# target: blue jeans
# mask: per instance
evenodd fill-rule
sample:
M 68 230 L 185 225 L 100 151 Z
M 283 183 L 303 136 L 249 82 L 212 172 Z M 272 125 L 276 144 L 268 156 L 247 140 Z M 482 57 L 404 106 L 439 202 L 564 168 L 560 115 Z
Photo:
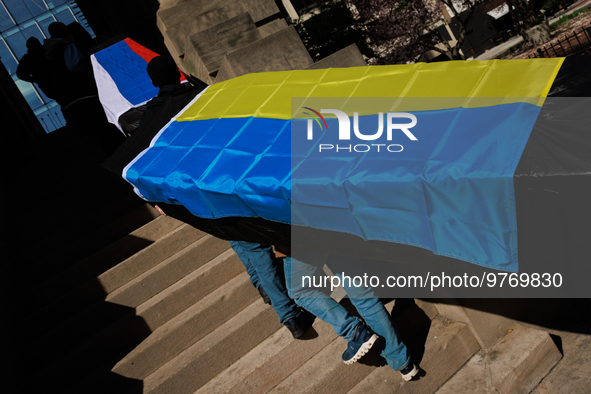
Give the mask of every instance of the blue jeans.
M 242 241 L 230 241 L 231 246 L 244 265 L 250 277 L 251 282 L 256 289 L 260 284 L 270 298 L 272 307 L 274 308 L 279 318 L 280 323 L 283 324 L 290 319 L 296 317 L 299 313 L 296 303 L 288 296 L 286 287 L 282 277 L 278 274 L 276 265 L 274 262 L 274 255 L 271 247 L 266 245 Z
M 307 276 L 312 277 L 316 275 L 325 276 L 317 264 L 313 265 L 304 263 L 288 256 L 284 261 L 286 281 L 289 295 L 302 307 L 322 320 L 330 324 L 338 335 L 349 341 L 353 339 L 360 320 L 347 312 L 345 308 L 327 295 L 312 286 L 303 287 L 302 277 Z M 351 301 L 367 324 L 373 331 L 385 340 L 385 347 L 381 354 L 386 360 L 389 366 L 395 370 L 401 370 L 409 364 L 410 356 L 406 346 L 399 338 L 398 332 L 391 321 L 390 316 L 379 299 L 375 297 L 372 288 L 351 286 L 346 282 L 344 287 Z M 340 272 L 334 276 L 339 276 L 342 283 L 342 276 Z

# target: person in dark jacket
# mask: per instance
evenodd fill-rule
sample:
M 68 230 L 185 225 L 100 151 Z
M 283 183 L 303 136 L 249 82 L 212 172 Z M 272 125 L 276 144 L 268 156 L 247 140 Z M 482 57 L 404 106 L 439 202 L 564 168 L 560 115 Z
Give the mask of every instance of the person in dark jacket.
M 115 127 L 109 123 L 99 100 L 97 87 L 89 57 L 85 55 L 73 41 L 73 37 L 66 25 L 60 22 L 54 22 L 47 27 L 51 37 L 44 41 L 44 48 L 54 86 L 57 93 L 54 98 L 60 106 L 67 124 L 74 127 L 82 132 L 87 132 L 94 135 L 107 155 L 111 154 L 125 141 L 125 136 Z
M 288 328 L 294 339 L 300 338 L 311 327 L 313 320 L 312 315 L 301 310 L 295 302 L 288 296 L 282 269 L 282 261 L 276 259 L 271 246 L 257 243 L 238 240 L 229 243 L 245 267 L 252 283 L 266 303 L 270 304 L 275 310 L 279 318 L 280 323 Z M 146 110 L 141 119 L 140 126 L 148 121 L 173 97 L 192 89 L 200 89 L 187 84 L 180 84 L 180 73 L 174 61 L 168 57 L 157 56 L 148 63 L 147 72 L 154 86 L 159 88 L 158 95 L 146 103 Z M 164 204 L 155 207 L 162 215 L 174 212 L 170 215 L 174 217 L 175 208 Z M 175 218 L 191 223 L 190 219 L 183 220 L 182 215 Z M 165 214 L 162 208 L 168 212 Z
M 147 120 L 171 97 L 175 95 L 181 94 L 191 89 L 195 88 L 189 84 L 181 84 L 180 79 L 180 73 L 174 61 L 168 57 L 158 56 L 152 59 L 148 64 L 146 70 L 151 80 L 153 85 L 159 89 L 157 96 L 146 103 L 146 110 L 143 115 L 140 124 Z
M 32 37 L 27 40 L 26 44 L 28 51 L 20 60 L 17 69 L 17 77 L 21 80 L 32 83 L 36 83 L 47 97 L 54 99 L 58 96 L 59 91 L 54 84 L 53 81 L 50 65 L 48 59 L 46 58 L 43 46 L 36 37 Z

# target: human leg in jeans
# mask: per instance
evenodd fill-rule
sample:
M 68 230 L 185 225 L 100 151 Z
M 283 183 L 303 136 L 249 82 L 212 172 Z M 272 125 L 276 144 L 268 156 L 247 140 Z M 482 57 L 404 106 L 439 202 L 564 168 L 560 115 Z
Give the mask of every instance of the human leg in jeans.
M 347 340 L 347 349 L 343 354 L 342 359 L 347 364 L 352 364 L 368 352 L 378 338 L 376 334 L 358 319 L 350 314 L 345 308 L 330 297 L 311 286 L 303 286 L 304 277 L 312 278 L 318 274 L 321 263 L 308 264 L 294 258 L 286 257 L 284 263 L 288 291 L 291 297 L 302 307 L 322 320 L 330 324 L 338 335 Z
M 405 344 L 401 341 L 388 313 L 381 302 L 374 294 L 372 288 L 358 287 L 353 286 L 346 282 L 344 287 L 353 303 L 371 330 L 366 330 L 357 318 L 353 317 L 337 302 L 312 286 L 303 286 L 304 277 L 312 278 L 317 275 L 322 262 L 317 261 L 312 265 L 303 262 L 292 258 L 286 258 L 284 262 L 288 291 L 291 297 L 295 299 L 298 304 L 331 325 L 337 333 L 348 341 L 348 349 L 343 355 L 343 360 L 348 364 L 355 361 L 367 352 L 373 343 L 371 335 L 372 331 L 385 338 L 386 346 L 382 353 L 391 368 L 400 372 L 405 380 L 410 380 L 419 371 L 412 362 Z M 318 259 L 315 255 L 309 254 L 310 259 Z M 340 279 L 342 284 L 342 275 L 338 274 Z
M 406 346 L 401 340 L 395 326 L 393 324 L 388 313 L 383 304 L 374 294 L 373 289 L 364 287 L 348 286 L 351 283 L 345 283 L 344 287 L 351 301 L 367 324 L 377 334 L 385 340 L 385 347 L 382 353 L 388 364 L 393 369 L 399 371 L 407 367 L 410 362 L 410 355 Z M 341 283 L 343 283 L 341 274 L 334 274 L 341 278 Z
M 302 277 L 314 277 L 320 271 L 318 266 L 307 264 L 301 261 L 291 257 L 284 258 L 284 265 L 286 281 L 289 296 L 293 298 L 297 304 L 322 320 L 330 324 L 338 335 L 349 341 L 354 337 L 357 325 L 361 322 L 358 318 L 353 316 L 341 305 L 333 299 L 317 289 L 312 287 L 306 287 L 302 286 Z
M 241 261 L 245 267 L 252 285 L 257 289 L 261 286 L 258 275 L 255 268 L 250 259 L 248 259 L 243 251 L 242 247 L 240 245 L 237 241 L 230 241 L 230 245 Z
M 304 334 L 310 325 L 305 319 L 297 305 L 288 295 L 286 287 L 282 277 L 278 274 L 274 259 L 274 254 L 270 246 L 256 243 L 241 241 L 231 241 L 230 244 L 238 256 L 245 266 L 251 278 L 251 282 L 258 290 L 259 284 L 270 299 L 272 307 L 275 309 L 281 323 L 287 326 L 295 338 L 297 338 Z

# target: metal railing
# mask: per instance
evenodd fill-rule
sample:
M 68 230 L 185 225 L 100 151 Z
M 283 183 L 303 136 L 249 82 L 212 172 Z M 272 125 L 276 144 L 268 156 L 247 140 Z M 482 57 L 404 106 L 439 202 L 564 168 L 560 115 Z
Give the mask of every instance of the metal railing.
M 541 46 L 531 55 L 528 57 L 533 58 L 544 58 L 570 56 L 574 55 L 591 54 L 591 26 L 586 26 L 574 30 L 566 34 L 562 34 Z

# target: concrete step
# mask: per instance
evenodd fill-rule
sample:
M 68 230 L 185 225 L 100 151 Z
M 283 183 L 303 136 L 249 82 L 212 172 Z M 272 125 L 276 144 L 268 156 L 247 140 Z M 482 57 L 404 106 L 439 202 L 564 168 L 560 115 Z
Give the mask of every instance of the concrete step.
M 148 270 L 143 273 L 111 293 L 107 296 L 106 301 L 111 302 L 115 304 L 135 307 L 146 301 L 163 290 L 230 248 L 229 242 L 214 237 L 210 235 L 206 235 L 197 241 L 168 259 Z
M 194 394 L 213 394 L 230 393 L 234 394 L 245 393 L 266 393 L 287 378 L 315 355 L 337 339 L 337 335 L 330 325 L 316 318 L 311 331 L 298 340 L 294 340 L 289 330 L 279 330 L 265 340 L 237 361 L 197 390 Z M 337 362 L 339 360 L 332 360 L 331 363 Z
M 399 373 L 392 370 L 387 366 L 376 369 L 354 387 L 349 393 L 356 394 L 372 392 L 379 393 L 417 393 L 424 394 L 433 393 L 459 369 L 471 356 L 477 352 L 480 348 L 469 327 L 463 323 L 453 322 L 438 315 L 431 323 L 424 346 L 424 352 L 421 360 L 417 360 L 416 346 L 408 345 L 415 360 L 426 374 L 417 381 L 404 382 Z
M 297 371 L 301 366 L 309 362 L 311 371 L 317 368 L 324 370 L 326 366 L 319 367 L 320 364 L 325 363 L 340 368 L 341 355 L 346 347 L 346 342 L 339 338 L 331 326 L 319 319 L 316 319 L 312 330 L 299 340 L 294 341 L 289 332 L 281 330 L 269 337 L 254 349 L 195 392 L 200 394 L 213 393 L 236 393 L 267 392 L 294 374 L 292 378 L 306 380 L 305 376 L 301 377 Z M 386 309 L 390 312 L 394 306 L 394 301 L 386 304 Z M 353 308 L 347 299 L 342 304 L 348 309 Z M 290 382 L 285 385 L 296 384 L 297 390 L 301 390 L 300 383 Z M 316 355 L 322 351 L 329 352 L 324 357 Z M 329 351 L 324 349 L 331 344 L 334 348 Z M 319 388 L 315 386 L 310 389 L 315 390 Z M 370 362 L 375 361 L 375 354 Z M 311 360 L 316 357 L 315 361 Z
M 29 244 L 19 255 L 20 260 L 25 263 L 24 267 L 28 270 L 27 275 L 31 275 L 28 281 L 37 276 L 46 280 L 48 273 L 55 274 L 115 241 L 140 226 L 135 224 L 129 227 L 126 217 L 133 219 L 133 212 L 142 207 L 149 212 L 153 212 L 152 219 L 157 217 L 156 211 L 148 207 L 146 203 L 134 194 L 129 193 L 95 210 L 89 210 L 72 221 L 68 223 L 68 226 L 45 234 L 42 240 Z M 118 227 L 126 227 L 125 232 L 112 235 L 113 226 Z
M 136 314 L 142 317 L 150 329 L 154 331 L 170 320 L 206 297 L 213 297 L 212 293 L 238 275 L 245 271 L 244 265 L 231 249 L 224 252 L 206 264 L 142 304 L 136 308 Z
M 212 332 L 144 379 L 143 394 L 187 394 L 192 393 L 279 329 L 288 330 L 280 325 L 275 311 L 260 299 L 244 309 Z
M 270 393 L 280 393 L 291 392 L 294 388 L 297 392 L 312 393 L 345 393 L 352 389 L 378 366 L 385 364 L 385 360 L 381 358 L 376 347 L 358 362 L 350 366 L 342 363 L 342 354 L 348 345 L 343 338 L 337 337 L 333 331 L 330 342 L 322 349 L 316 350 L 317 354 L 312 354 L 310 359 L 299 366 L 295 366 L 296 370 L 284 380 L 277 382 L 275 387 L 271 387 Z M 403 339 L 407 337 L 401 329 L 411 330 L 418 327 L 424 330 L 428 328 L 430 323 L 430 317 L 415 304 L 400 302 L 398 306 L 393 300 L 385 305 L 387 311 L 397 317 L 402 316 L 407 323 L 404 327 L 397 326 Z M 355 314 L 355 310 L 347 298 L 340 302 L 346 309 Z M 247 378 L 255 384 L 254 379 Z
M 301 366 L 293 373 L 272 389 L 268 393 L 291 393 L 295 391 L 299 393 L 345 393 L 353 387 L 373 370 L 374 366 L 365 364 L 358 362 L 352 365 L 345 365 L 342 361 L 341 356 L 347 347 L 347 343 L 344 339 L 337 337 L 317 354 Z M 359 361 L 366 361 L 362 359 Z
M 31 340 L 43 334 L 49 329 L 64 323 L 90 306 L 105 299 L 107 295 L 163 261 L 169 258 L 206 235 L 204 233 L 190 226 L 183 224 L 149 246 L 93 279 L 83 284 L 74 290 L 64 295 L 48 305 L 23 319 L 20 330 L 23 340 Z
M 518 324 L 488 352 L 482 351 L 473 356 L 459 371 L 435 393 L 439 394 L 484 393 L 530 393 L 536 386 L 561 359 L 562 355 L 547 332 Z
M 253 72 L 280 71 L 299 69 L 304 69 L 313 64 L 313 61 L 294 27 L 290 26 L 226 54 L 221 63 L 215 81 L 219 82 Z M 283 56 L 274 57 L 269 55 L 275 53 L 282 53 Z
M 98 277 L 98 281 L 103 288 L 106 294 L 109 294 L 138 276 L 175 254 L 206 236 L 205 233 L 186 224 L 183 224 L 177 228 L 154 244 L 127 259 Z
M 170 217 L 160 216 L 80 262 L 44 282 L 24 295 L 22 302 L 28 311 L 34 311 L 39 309 L 90 280 L 97 277 L 104 272 L 156 242 L 156 241 L 180 226 L 183 223 Z
M 108 310 L 111 314 L 106 318 L 98 310 L 97 321 L 100 325 L 103 321 L 114 318 L 114 313 L 118 314 L 116 322 L 104 328 L 97 334 L 85 340 L 83 336 L 86 332 L 87 327 L 80 328 L 81 335 L 77 332 L 72 332 L 71 340 L 82 343 L 65 353 L 59 344 L 63 344 L 63 338 L 57 337 L 52 347 L 46 346 L 35 350 L 44 353 L 31 360 L 31 352 L 25 353 L 26 361 L 23 367 L 28 375 L 23 384 L 26 393 L 47 392 L 62 392 L 77 384 L 87 376 L 102 368 L 104 373 L 104 364 L 113 365 L 115 360 L 131 350 L 150 334 L 150 331 L 141 317 L 137 316 L 132 308 L 117 306 L 107 303 L 101 303 L 103 310 Z M 118 392 L 119 388 L 115 387 L 111 392 Z M 45 365 L 41 364 L 47 360 L 51 361 Z
M 228 250 L 136 308 L 132 314 L 142 319 L 142 329 L 152 333 L 168 321 L 206 296 L 219 287 L 234 275 L 244 272 L 244 267 L 232 250 Z M 67 393 L 93 393 L 124 392 L 128 389 L 137 389 L 141 393 L 141 380 L 127 378 L 110 370 L 117 364 L 124 364 L 137 350 L 129 349 L 129 346 L 122 346 L 126 351 L 109 359 L 88 374 L 89 366 L 79 373 L 82 379 L 78 382 L 72 382 L 72 387 L 68 388 Z M 112 347 L 109 337 L 130 336 L 124 332 L 139 331 L 134 325 L 135 321 L 127 316 L 116 323 L 117 330 L 105 330 L 99 334 L 104 338 L 91 338 L 91 343 L 107 343 L 106 348 Z M 87 347 L 82 346 L 77 348 L 78 352 L 76 358 L 83 362 L 89 351 Z M 102 352 L 105 359 L 114 354 Z M 101 348 L 95 350 L 92 354 L 101 353 Z M 144 346 L 140 342 L 139 347 Z M 249 281 L 248 286 L 252 287 Z M 142 340 L 150 337 L 143 337 Z
M 210 260 L 228 247 L 226 242 L 207 235 L 136 277 L 108 295 L 104 302 L 98 302 L 66 321 L 61 322 L 25 347 L 24 351 L 31 353 L 30 358 L 38 365 L 43 365 L 43 361 L 50 361 L 49 357 L 53 358 L 66 352 L 122 317 L 125 311 L 130 308 L 134 308 Z
M 51 376 L 58 378 L 58 371 L 82 368 L 90 363 L 82 357 L 87 354 L 93 354 L 92 364 L 98 364 L 107 356 L 111 355 L 108 351 L 104 357 L 106 349 L 114 351 L 129 350 L 143 340 L 150 332 L 143 320 L 131 312 L 143 301 L 152 297 L 170 284 L 175 282 L 193 270 L 203 265 L 213 257 L 207 253 L 218 255 L 221 248 L 216 248 L 210 240 L 215 238 L 206 236 L 148 271 L 149 276 L 141 275 L 129 283 L 133 286 L 122 286 L 127 291 L 114 293 L 125 300 L 128 305 L 116 304 L 108 300 L 96 303 L 70 319 L 60 324 L 24 346 L 23 351 L 26 369 L 36 370 L 41 369 L 39 381 L 47 380 Z M 139 297 L 129 297 L 131 288 L 142 292 Z M 143 290 L 139 287 L 144 279 L 148 285 Z M 154 276 L 159 276 L 160 280 L 156 279 L 155 285 L 150 285 Z M 224 247 L 228 247 L 226 241 L 216 240 Z M 82 362 L 75 362 L 78 358 Z M 78 350 L 82 347 L 83 351 Z
M 242 273 L 225 284 L 199 302 L 184 311 L 157 329 L 144 341 L 114 367 L 112 371 L 123 376 L 136 379 L 143 379 L 180 354 L 186 349 L 199 341 L 222 325 L 235 315 L 258 299 L 258 294 L 251 284 L 247 273 Z
M 55 300 L 44 299 L 40 300 L 39 295 L 31 290 L 35 287 L 67 270 L 91 255 L 132 231 L 158 217 L 159 213 L 147 204 L 144 204 L 132 210 L 124 216 L 85 236 L 63 249 L 34 262 L 29 262 L 23 259 L 10 259 L 11 265 L 6 267 L 7 276 L 11 279 L 2 288 L 13 297 L 17 297 L 18 303 L 0 305 L 0 312 L 12 309 L 11 313 L 19 322 L 35 312 L 49 301 Z M 95 279 L 94 288 L 96 293 L 104 298 L 104 293 Z M 42 253 L 42 247 L 38 253 Z
M 180 281 L 159 293 L 140 306 L 131 305 L 127 308 L 117 305 L 124 315 L 102 330 L 61 356 L 39 371 L 31 383 L 34 387 L 51 382 L 55 385 L 73 384 L 90 374 L 97 368 L 104 368 L 105 364 L 111 363 L 109 369 L 128 352 L 147 338 L 158 326 L 195 302 L 192 291 L 200 283 L 202 288 L 195 292 L 202 297 L 207 295 L 208 281 L 215 284 L 209 286 L 209 291 L 224 282 L 231 276 L 244 271 L 244 267 L 231 250 L 229 250 L 196 270 Z M 221 294 L 222 303 L 215 308 L 222 308 L 230 314 L 235 313 L 255 299 L 256 293 L 248 280 L 247 290 L 254 292 L 247 303 L 243 291 L 232 291 L 230 298 L 227 291 Z M 113 304 L 109 302 L 102 302 L 99 308 L 103 310 L 112 308 Z M 101 315 L 101 311 L 95 309 L 91 315 Z M 206 316 L 202 316 L 209 324 L 213 321 Z M 161 356 L 157 353 L 149 358 Z M 140 358 L 146 354 L 140 352 Z M 111 393 L 117 387 L 111 387 Z M 69 378 L 73 374 L 75 379 Z M 88 355 L 93 355 L 89 360 Z

